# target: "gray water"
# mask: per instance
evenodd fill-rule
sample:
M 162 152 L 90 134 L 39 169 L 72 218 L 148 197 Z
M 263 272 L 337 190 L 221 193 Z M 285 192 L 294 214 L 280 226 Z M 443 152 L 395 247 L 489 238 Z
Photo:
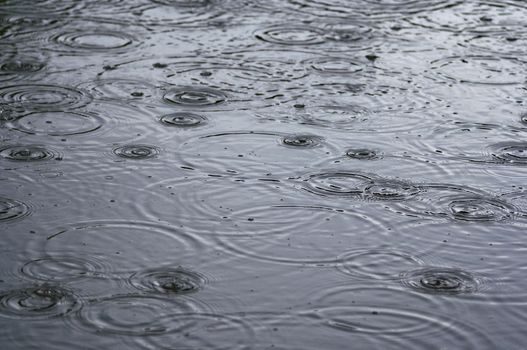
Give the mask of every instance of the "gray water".
M 527 115 L 525 105 L 527 66 L 527 4 L 521 0 L 82 0 L 0 0 L 0 349 L 173 349 L 526 349 L 527 267 L 527 197 L 524 187 L 527 176 Z

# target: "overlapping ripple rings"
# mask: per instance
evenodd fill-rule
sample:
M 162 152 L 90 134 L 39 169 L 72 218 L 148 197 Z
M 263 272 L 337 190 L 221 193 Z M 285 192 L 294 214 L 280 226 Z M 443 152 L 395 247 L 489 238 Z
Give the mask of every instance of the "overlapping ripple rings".
M 185 264 L 187 258 L 200 259 L 195 255 L 205 249 L 203 240 L 197 236 L 189 234 L 180 229 L 158 223 L 131 221 L 96 221 L 70 225 L 51 233 L 44 242 L 36 245 L 35 249 L 44 253 L 58 251 L 69 251 L 87 255 L 94 254 L 101 258 L 104 264 L 112 268 L 114 273 L 134 272 L 139 268 L 145 268 L 152 265 L 162 266 L 174 262 Z

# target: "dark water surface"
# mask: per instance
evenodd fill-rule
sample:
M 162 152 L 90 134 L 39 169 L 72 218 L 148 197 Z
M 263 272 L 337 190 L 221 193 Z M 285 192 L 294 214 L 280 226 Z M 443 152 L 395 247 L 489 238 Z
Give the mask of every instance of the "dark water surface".
M 527 3 L 515 0 L 0 0 L 0 349 L 149 349 L 390 349 L 525 349 L 527 342 L 527 237 L 527 111 L 525 107 L 527 67 Z

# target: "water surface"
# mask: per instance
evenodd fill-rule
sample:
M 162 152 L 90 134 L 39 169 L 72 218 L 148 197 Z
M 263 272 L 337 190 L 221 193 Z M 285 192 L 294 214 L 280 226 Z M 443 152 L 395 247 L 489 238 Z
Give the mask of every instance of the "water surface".
M 0 0 L 0 349 L 146 349 L 524 349 L 527 338 L 522 327 L 527 320 L 526 272 L 527 180 L 526 44 L 527 5 L 518 0 L 270 0 Z

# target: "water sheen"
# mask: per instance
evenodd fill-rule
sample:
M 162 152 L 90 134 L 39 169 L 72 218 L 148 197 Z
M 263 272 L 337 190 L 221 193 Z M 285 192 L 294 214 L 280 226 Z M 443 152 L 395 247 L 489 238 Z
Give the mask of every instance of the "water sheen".
M 527 285 L 525 259 L 527 248 L 527 98 L 527 4 L 515 0 L 0 0 L 0 350 L 54 349 L 217 350 L 288 349 L 440 349 L 523 350 L 527 341 Z

